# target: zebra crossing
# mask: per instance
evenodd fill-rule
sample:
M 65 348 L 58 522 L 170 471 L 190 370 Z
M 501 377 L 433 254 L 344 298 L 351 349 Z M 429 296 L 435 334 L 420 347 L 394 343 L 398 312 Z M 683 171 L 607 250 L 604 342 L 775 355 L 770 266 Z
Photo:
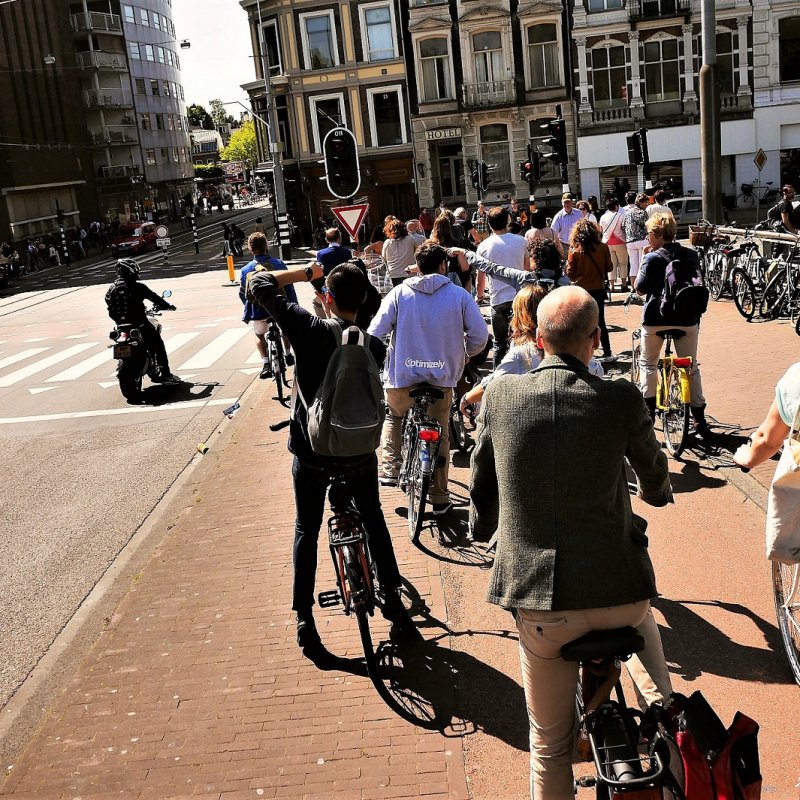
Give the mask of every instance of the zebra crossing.
M 0 389 L 27 388 L 32 396 L 59 386 L 63 387 L 82 381 L 95 382 L 104 389 L 116 385 L 115 376 L 116 363 L 113 358 L 111 341 L 82 333 L 79 337 L 56 339 L 31 335 L 17 345 L 21 348 L 13 353 L 11 341 L 5 341 L 0 352 Z M 196 377 L 204 372 L 237 370 L 251 376 L 256 370 L 251 367 L 261 363 L 261 358 L 255 346 L 251 327 L 234 323 L 229 318 L 215 326 L 197 325 L 195 330 L 162 332 L 173 371 L 179 374 L 192 373 L 190 377 Z

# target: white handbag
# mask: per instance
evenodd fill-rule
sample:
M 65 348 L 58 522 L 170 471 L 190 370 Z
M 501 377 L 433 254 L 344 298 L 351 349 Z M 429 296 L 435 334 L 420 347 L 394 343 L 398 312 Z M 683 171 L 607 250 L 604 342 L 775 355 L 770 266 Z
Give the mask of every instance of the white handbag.
M 786 564 L 800 563 L 800 440 L 797 435 L 800 424 L 800 405 L 796 413 L 770 487 L 766 523 L 766 542 L 767 558 Z

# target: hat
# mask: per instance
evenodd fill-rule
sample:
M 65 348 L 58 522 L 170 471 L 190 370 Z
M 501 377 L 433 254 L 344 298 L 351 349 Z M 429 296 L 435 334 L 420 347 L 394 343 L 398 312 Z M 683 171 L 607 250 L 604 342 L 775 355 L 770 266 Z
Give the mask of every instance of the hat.
M 563 201 L 567 200 L 571 200 L 573 199 L 571 193 L 567 193 L 562 194 L 561 200 Z

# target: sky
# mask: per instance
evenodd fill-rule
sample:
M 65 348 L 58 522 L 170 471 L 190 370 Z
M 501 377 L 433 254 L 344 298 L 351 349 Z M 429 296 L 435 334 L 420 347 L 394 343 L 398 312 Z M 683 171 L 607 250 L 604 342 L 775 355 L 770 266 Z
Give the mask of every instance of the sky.
M 237 0 L 173 0 L 173 20 L 178 40 L 189 39 L 192 48 L 179 51 L 181 62 L 181 76 L 187 106 L 196 103 L 207 107 L 210 99 L 219 98 L 224 101 L 239 100 L 247 105 L 247 96 L 239 85 L 255 80 L 254 66 L 246 13 Z M 237 119 L 243 108 L 232 104 L 227 110 Z

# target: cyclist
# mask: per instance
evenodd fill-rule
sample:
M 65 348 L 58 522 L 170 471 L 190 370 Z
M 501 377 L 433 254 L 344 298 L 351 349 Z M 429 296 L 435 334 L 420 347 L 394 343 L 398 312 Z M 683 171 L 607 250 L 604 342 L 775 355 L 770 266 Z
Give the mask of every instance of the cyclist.
M 139 330 L 146 348 L 152 355 L 155 363 L 153 372 L 149 377 L 156 383 L 180 383 L 181 379 L 171 373 L 165 346 L 159 332 L 147 317 L 144 301 L 149 300 L 158 308 L 164 310 L 176 310 L 174 306 L 139 281 L 140 267 L 134 258 L 119 259 L 116 265 L 117 279 L 108 290 L 105 297 L 109 315 L 116 324 L 131 324 Z
M 435 470 L 430 495 L 434 515 L 444 514 L 452 507 L 447 486 L 449 466 L 449 419 L 453 389 L 461 377 L 467 356 L 475 355 L 484 349 L 488 336 L 486 324 L 477 306 L 468 292 L 452 283 L 447 276 L 447 251 L 438 245 L 427 243 L 417 249 L 416 262 L 421 274 L 394 288 L 385 298 L 368 332 L 377 338 L 391 335 L 385 381 L 388 409 L 383 432 L 383 456 L 380 480 L 383 485 L 396 485 L 400 467 L 400 443 L 402 417 L 414 405 L 409 393 L 417 384 L 428 383 L 443 390 L 444 398 L 435 402 L 428 411 L 442 426 L 438 465 Z
M 268 312 L 248 300 L 246 293 L 249 279 L 255 272 L 263 270 L 286 270 L 286 266 L 281 260 L 268 256 L 268 240 L 263 232 L 255 232 L 248 237 L 247 246 L 253 255 L 253 260 L 241 269 L 239 297 L 244 306 L 242 321 L 246 324 L 252 322 L 258 351 L 262 359 L 262 367 L 259 377 L 263 379 L 273 378 L 273 368 L 268 355 L 268 350 L 265 337 L 269 326 L 270 316 Z M 288 343 L 284 336 L 285 361 L 288 366 L 292 366 L 295 362 Z M 286 290 L 286 295 L 291 302 L 298 303 L 294 288 L 290 285 Z
M 295 533 L 293 551 L 294 577 L 292 607 L 297 616 L 297 641 L 306 656 L 315 662 L 327 657 L 313 618 L 314 592 L 319 532 L 323 517 L 326 492 L 333 476 L 345 465 L 350 473 L 354 500 L 365 527 L 371 552 L 385 596 L 382 613 L 392 624 L 392 638 L 407 639 L 419 637 L 413 622 L 401 601 L 399 591 L 401 580 L 391 539 L 379 500 L 377 461 L 375 454 L 340 459 L 322 456 L 314 452 L 309 441 L 307 405 L 295 395 L 289 430 L 288 448 L 294 455 L 292 471 L 296 510 Z M 285 298 L 280 290 L 294 283 L 322 279 L 323 269 L 317 262 L 305 268 L 276 272 L 259 271 L 250 279 L 249 292 L 256 304 L 271 314 L 291 343 L 297 358 L 295 381 L 299 396 L 311 402 L 323 381 L 328 364 L 336 348 L 336 339 L 325 321 Z M 343 264 L 333 269 L 325 280 L 325 302 L 343 329 L 353 326 L 359 307 L 366 297 L 368 280 L 357 265 Z M 383 364 L 386 348 L 378 338 L 372 338 L 369 348 L 378 365 Z
M 674 341 L 675 351 L 679 357 L 692 357 L 692 364 L 689 369 L 691 392 L 691 411 L 698 434 L 706 440 L 712 435 L 705 417 L 706 406 L 697 356 L 699 336 L 699 316 L 690 319 L 684 318 L 663 317 L 660 308 L 661 297 L 665 282 L 665 270 L 670 261 L 676 260 L 688 262 L 699 272 L 699 259 L 695 250 L 683 246 L 675 241 L 677 226 L 673 215 L 657 213 L 647 220 L 646 225 L 649 250 L 643 257 L 635 282 L 635 290 L 640 295 L 646 295 L 642 316 L 641 388 L 651 419 L 655 419 L 658 360 L 663 341 L 656 333 L 670 329 L 684 330 L 684 336 Z

